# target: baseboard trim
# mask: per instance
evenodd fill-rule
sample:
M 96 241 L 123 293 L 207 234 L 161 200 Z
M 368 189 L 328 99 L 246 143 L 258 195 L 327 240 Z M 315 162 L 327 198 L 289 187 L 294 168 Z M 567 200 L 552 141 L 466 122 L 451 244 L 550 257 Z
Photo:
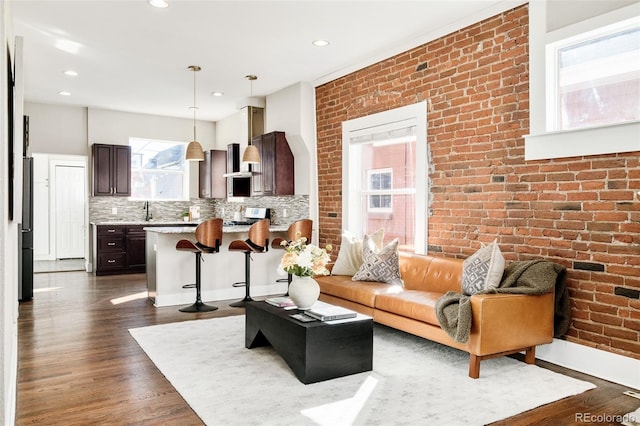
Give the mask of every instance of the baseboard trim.
M 613 382 L 636 389 L 640 389 L 640 360 L 628 357 L 567 341 L 555 338 L 551 344 L 537 346 L 536 351 L 536 357 L 541 360 Z

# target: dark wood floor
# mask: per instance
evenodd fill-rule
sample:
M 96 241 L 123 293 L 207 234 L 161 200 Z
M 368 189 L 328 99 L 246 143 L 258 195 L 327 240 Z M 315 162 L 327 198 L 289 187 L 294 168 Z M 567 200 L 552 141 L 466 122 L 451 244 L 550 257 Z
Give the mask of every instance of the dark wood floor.
M 180 313 L 175 307 L 156 308 L 147 300 L 145 275 L 95 276 L 82 272 L 36 274 L 34 301 L 20 304 L 20 315 L 18 324 L 19 355 L 17 424 L 70 425 L 103 424 L 200 425 L 201 421 L 143 352 L 128 332 L 129 328 L 196 319 L 242 314 L 245 310 L 229 307 L 227 303 L 214 303 L 221 308 L 213 313 L 193 314 Z M 560 425 L 579 424 L 575 413 L 622 415 L 639 408 L 640 400 L 622 394 L 624 387 L 541 362 L 541 366 L 595 383 L 599 388 L 522 414 L 495 424 L 504 425 Z M 617 424 L 611 421 L 596 424 Z

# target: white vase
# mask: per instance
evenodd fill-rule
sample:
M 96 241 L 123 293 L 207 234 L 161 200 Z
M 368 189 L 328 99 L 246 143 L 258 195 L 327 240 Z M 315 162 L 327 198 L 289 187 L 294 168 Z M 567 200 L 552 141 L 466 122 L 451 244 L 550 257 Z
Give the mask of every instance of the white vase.
M 300 277 L 294 275 L 288 291 L 290 297 L 299 310 L 308 310 L 318 299 L 320 292 L 319 284 L 311 277 Z

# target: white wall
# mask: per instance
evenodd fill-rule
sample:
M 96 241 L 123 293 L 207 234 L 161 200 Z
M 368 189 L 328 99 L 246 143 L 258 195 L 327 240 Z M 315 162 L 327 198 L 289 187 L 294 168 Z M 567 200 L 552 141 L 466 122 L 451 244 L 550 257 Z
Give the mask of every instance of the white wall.
M 87 132 L 87 108 L 81 107 L 65 106 L 25 102 L 25 114 L 29 116 L 30 124 L 29 132 L 30 152 L 43 153 L 52 153 L 70 155 L 88 155 Z
M 2 1 L 0 5 L 0 15 L 2 24 L 0 28 L 0 45 L 4 51 L 0 54 L 0 189 L 0 313 L 0 395 L 0 424 L 13 424 L 15 417 L 17 366 L 18 268 L 17 250 L 18 246 L 18 229 L 16 220 L 9 220 L 9 215 L 7 195 L 8 191 L 8 146 L 9 142 L 7 131 L 7 63 L 6 46 L 10 47 L 13 53 L 14 41 L 12 25 L 11 3 Z M 21 137 L 15 147 L 19 147 L 19 152 L 13 157 L 17 160 L 22 156 Z M 16 172 L 18 176 L 22 176 L 22 162 L 16 161 Z M 22 103 L 22 98 L 15 101 Z

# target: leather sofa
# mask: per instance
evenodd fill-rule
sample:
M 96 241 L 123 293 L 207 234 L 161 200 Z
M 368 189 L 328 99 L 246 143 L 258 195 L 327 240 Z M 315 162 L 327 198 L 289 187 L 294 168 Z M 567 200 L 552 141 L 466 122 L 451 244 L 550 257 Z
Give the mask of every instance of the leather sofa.
M 436 301 L 448 291 L 461 292 L 461 284 L 463 260 L 459 259 L 405 253 L 401 252 L 399 264 L 404 287 L 377 282 L 353 281 L 350 276 L 331 275 L 314 277 L 320 286 L 320 300 L 347 308 L 372 317 L 375 322 L 468 352 L 470 356 L 469 377 L 479 378 L 481 360 L 525 351 L 525 363 L 533 364 L 535 359 L 535 346 L 553 341 L 554 325 L 554 292 L 538 295 L 510 294 L 478 294 L 471 296 L 472 323 L 469 339 L 466 343 L 457 342 L 440 327 L 435 310 Z

